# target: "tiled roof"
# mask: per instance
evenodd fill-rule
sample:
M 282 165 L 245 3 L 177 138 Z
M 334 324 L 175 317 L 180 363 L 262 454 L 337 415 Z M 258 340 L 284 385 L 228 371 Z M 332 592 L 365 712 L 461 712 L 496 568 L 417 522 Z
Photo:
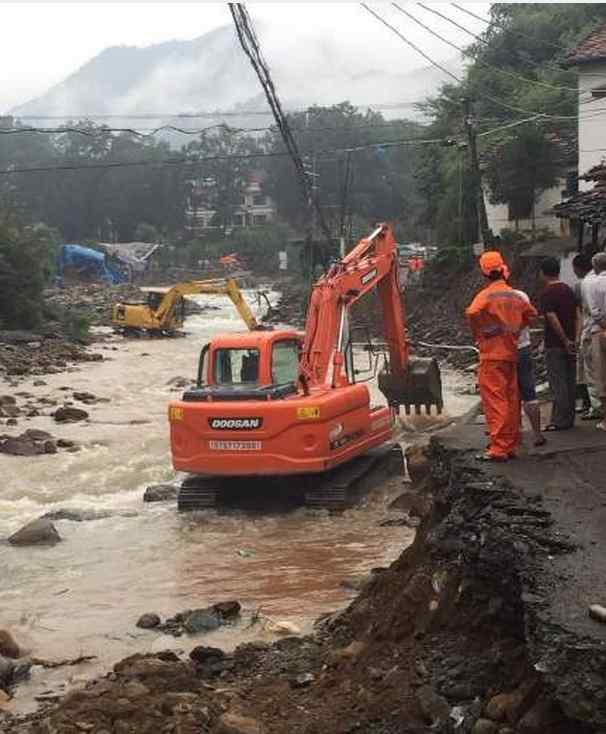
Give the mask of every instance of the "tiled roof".
M 554 211 L 558 217 L 577 219 L 590 224 L 606 223 L 606 163 L 601 163 L 579 178 L 596 182 L 591 190 L 579 192 L 569 199 L 554 206 Z
M 606 22 L 593 31 L 570 52 L 567 55 L 565 65 L 570 66 L 598 61 L 606 60 Z

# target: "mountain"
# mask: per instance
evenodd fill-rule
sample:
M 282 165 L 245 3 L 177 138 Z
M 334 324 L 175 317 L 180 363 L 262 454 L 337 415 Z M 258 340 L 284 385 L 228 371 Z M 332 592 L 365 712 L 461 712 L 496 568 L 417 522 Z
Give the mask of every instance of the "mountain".
M 44 94 L 13 109 L 10 114 L 31 118 L 69 115 L 74 119 L 111 114 L 120 116 L 120 124 L 129 124 L 128 115 L 151 114 L 149 121 L 135 123 L 138 128 L 178 120 L 181 127 L 202 127 L 224 117 L 216 111 L 226 110 L 238 113 L 237 118 L 228 116 L 233 125 L 254 122 L 257 126 L 270 122 L 266 117 L 241 114 L 249 111 L 266 113 L 267 109 L 257 78 L 240 48 L 231 26 L 223 26 L 190 41 L 171 41 L 143 48 L 123 46 L 107 48 L 63 81 L 50 89 Z M 385 117 L 420 117 L 413 105 L 434 93 L 448 77 L 434 67 L 394 69 L 395 64 L 375 53 L 375 59 L 359 52 L 353 43 L 348 50 L 336 37 L 296 36 L 285 38 L 283 34 L 269 34 L 269 43 L 261 31 L 261 38 L 280 97 L 286 109 L 306 107 L 312 104 L 330 104 L 348 100 L 357 105 L 384 108 Z M 178 118 L 179 114 L 209 113 L 209 119 Z M 443 63 L 455 72 L 460 68 L 460 63 L 452 59 Z

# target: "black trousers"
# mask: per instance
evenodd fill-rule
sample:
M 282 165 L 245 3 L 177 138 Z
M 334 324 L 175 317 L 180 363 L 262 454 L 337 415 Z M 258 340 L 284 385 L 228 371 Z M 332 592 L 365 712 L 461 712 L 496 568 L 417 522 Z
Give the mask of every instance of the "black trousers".
M 570 355 L 564 348 L 545 348 L 545 361 L 548 379 L 553 399 L 551 419 L 551 423 L 561 430 L 574 426 L 576 403 L 576 355 Z

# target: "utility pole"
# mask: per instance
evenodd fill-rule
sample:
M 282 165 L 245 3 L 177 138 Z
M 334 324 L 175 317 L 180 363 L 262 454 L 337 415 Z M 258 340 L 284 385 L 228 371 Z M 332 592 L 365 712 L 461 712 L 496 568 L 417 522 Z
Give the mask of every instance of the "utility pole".
M 489 228 L 486 210 L 477 150 L 477 144 L 472 104 L 469 98 L 464 98 L 465 126 L 467 134 L 470 154 L 470 162 L 475 192 L 479 227 L 481 239 L 485 248 L 489 247 L 492 243 L 492 233 Z

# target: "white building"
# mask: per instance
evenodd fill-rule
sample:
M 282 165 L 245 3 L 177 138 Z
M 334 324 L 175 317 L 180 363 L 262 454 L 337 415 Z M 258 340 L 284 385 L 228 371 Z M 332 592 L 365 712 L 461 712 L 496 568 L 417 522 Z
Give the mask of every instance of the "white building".
M 273 221 L 276 216 L 276 207 L 271 198 L 264 193 L 260 177 L 252 176 L 249 181 L 234 212 L 231 227 L 247 227 L 264 225 Z M 195 233 L 214 228 L 213 222 L 216 212 L 209 204 L 213 197 L 215 184 L 213 179 L 200 179 L 192 183 L 192 190 L 186 211 L 187 228 Z
M 583 174 L 606 159 L 606 23 L 604 23 L 587 36 L 567 57 L 566 65 L 577 69 L 579 77 L 578 86 L 583 93 L 579 95 L 579 122 L 578 127 L 579 173 Z M 592 188 L 592 182 L 579 180 L 579 190 L 585 190 Z
M 566 179 L 561 179 L 557 186 L 542 192 L 535 203 L 534 224 L 537 229 L 546 228 L 550 230 L 556 235 L 564 237 L 569 235 L 567 221 L 556 217 L 553 211 L 553 207 L 561 202 L 564 197 L 568 195 Z M 519 231 L 530 231 L 533 227 L 533 218 L 531 213 L 526 217 L 515 219 L 511 214 L 508 204 L 491 204 L 489 198 L 488 191 L 485 191 L 485 199 L 488 222 L 490 228 L 494 234 L 498 234 L 505 229 L 516 229 L 516 224 Z

